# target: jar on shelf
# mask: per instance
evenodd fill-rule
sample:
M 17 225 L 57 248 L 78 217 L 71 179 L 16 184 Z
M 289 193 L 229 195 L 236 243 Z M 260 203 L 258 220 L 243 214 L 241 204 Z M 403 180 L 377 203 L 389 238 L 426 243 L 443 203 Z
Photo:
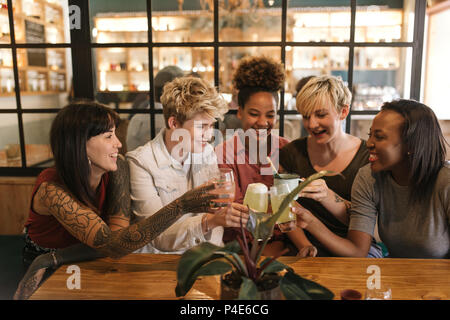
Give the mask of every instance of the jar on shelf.
M 41 92 L 47 91 L 47 85 L 46 81 L 45 76 L 44 74 L 40 74 L 38 77 L 39 81 L 39 91 L 43 91 Z

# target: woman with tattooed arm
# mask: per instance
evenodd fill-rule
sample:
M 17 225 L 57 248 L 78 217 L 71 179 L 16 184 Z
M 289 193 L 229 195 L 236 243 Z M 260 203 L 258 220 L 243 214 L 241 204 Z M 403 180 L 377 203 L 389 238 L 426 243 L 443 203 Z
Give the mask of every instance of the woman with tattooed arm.
M 23 254 L 24 265 L 29 267 L 16 292 L 15 299 L 26 299 L 37 289 L 47 269 L 51 270 L 64 263 L 93 259 L 105 256 L 118 258 L 128 254 L 142 247 L 155 238 L 187 212 L 208 212 L 210 200 L 219 197 L 208 192 L 214 188 L 213 184 L 203 185 L 191 190 L 162 208 L 149 218 L 130 225 L 129 169 L 126 160 L 118 155 L 121 144 L 114 132 L 119 119 L 118 114 L 105 106 L 95 103 L 75 103 L 67 106 L 60 111 L 53 122 L 51 130 L 51 146 L 56 167 L 45 169 L 38 177 L 33 191 L 29 217 L 25 225 L 26 243 Z

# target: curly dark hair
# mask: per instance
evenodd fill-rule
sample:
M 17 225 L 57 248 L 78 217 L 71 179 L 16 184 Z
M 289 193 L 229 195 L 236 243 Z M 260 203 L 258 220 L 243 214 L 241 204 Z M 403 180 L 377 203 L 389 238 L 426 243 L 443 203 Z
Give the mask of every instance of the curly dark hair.
M 283 88 L 284 82 L 286 77 L 283 65 L 280 63 L 269 57 L 262 56 L 260 57 L 247 57 L 242 59 L 239 64 L 237 69 L 234 74 L 233 78 L 233 82 L 236 88 L 240 90 L 245 87 L 257 87 L 267 89 L 267 91 L 273 92 L 278 91 Z
M 235 87 L 239 92 L 238 97 L 238 103 L 240 107 L 244 107 L 251 95 L 258 92 L 268 92 L 272 93 L 278 105 L 278 91 L 283 88 L 286 76 L 284 66 L 270 57 L 261 56 L 259 57 L 247 57 L 242 59 L 239 64 L 237 69 L 234 74 L 233 79 L 233 83 Z

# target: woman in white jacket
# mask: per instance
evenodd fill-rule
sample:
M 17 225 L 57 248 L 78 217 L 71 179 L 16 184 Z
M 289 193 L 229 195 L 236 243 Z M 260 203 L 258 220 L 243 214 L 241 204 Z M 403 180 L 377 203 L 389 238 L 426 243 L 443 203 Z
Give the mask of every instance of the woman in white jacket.
M 215 88 L 202 79 L 191 77 L 181 77 L 165 85 L 161 99 L 166 125 L 153 140 L 135 150 L 127 153 L 130 171 L 132 211 L 138 218 L 151 216 L 161 208 L 189 190 L 216 177 L 218 173 L 217 160 L 212 146 L 208 143 L 211 139 L 216 118 L 222 118 L 227 109 L 226 103 L 217 92 Z M 233 202 L 232 207 L 219 209 L 216 213 L 186 214 L 158 237 L 149 244 L 137 252 L 144 253 L 164 253 L 181 254 L 188 249 L 206 241 L 216 245 L 222 245 L 223 227 L 239 227 L 241 217 L 245 226 L 248 219 L 248 207 Z

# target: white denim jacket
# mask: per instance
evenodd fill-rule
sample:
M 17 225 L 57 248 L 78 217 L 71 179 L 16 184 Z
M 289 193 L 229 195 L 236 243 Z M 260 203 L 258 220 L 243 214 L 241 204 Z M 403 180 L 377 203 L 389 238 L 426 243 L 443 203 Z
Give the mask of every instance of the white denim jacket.
M 216 176 L 218 172 L 217 159 L 212 146 L 208 144 L 201 154 L 191 153 L 183 166 L 169 154 L 164 142 L 165 129 L 162 129 L 155 138 L 144 145 L 126 154 L 130 168 L 131 200 L 133 213 L 138 217 L 146 218 L 152 215 L 164 206 L 181 196 L 192 187 L 196 187 L 206 182 Z M 161 253 L 180 254 L 194 246 L 206 241 L 216 245 L 222 245 L 223 227 L 216 227 L 204 235 L 202 231 L 201 221 L 204 214 L 187 213 L 146 246 L 136 251 L 138 253 Z M 190 172 L 186 162 L 190 165 Z

